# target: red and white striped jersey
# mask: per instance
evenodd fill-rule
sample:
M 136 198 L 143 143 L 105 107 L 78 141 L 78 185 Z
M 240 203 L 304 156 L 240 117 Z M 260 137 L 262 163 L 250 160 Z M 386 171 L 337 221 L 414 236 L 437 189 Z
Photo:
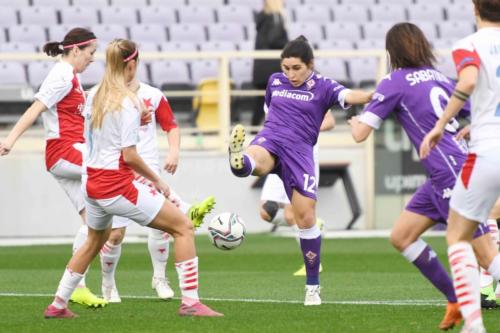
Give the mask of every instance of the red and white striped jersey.
M 81 154 L 70 148 L 76 143 L 84 143 L 83 132 L 84 120 L 81 113 L 85 102 L 85 96 L 78 77 L 73 68 L 69 63 L 62 61 L 58 61 L 53 67 L 43 82 L 38 92 L 35 94 L 35 98 L 44 104 L 48 110 L 42 113 L 47 142 L 46 147 L 46 165 L 49 170 L 58 160 L 62 158 L 80 166 L 82 162 Z
M 467 66 L 476 66 L 479 70 L 479 75 L 477 84 L 471 96 L 471 132 L 470 151 L 474 153 L 480 153 L 488 150 L 500 148 L 500 28 L 482 28 L 475 33 L 457 42 L 453 48 L 453 57 L 456 67 L 458 73 Z
M 147 164 L 154 170 L 159 171 L 159 158 L 156 129 L 157 122 L 165 132 L 169 132 L 172 129 L 177 127 L 177 124 L 174 115 L 166 98 L 160 90 L 145 83 L 141 83 L 137 95 L 138 99 L 152 112 L 154 112 L 151 123 L 141 126 L 139 133 L 139 142 L 137 146 L 137 151 Z
M 96 90 L 94 88 L 89 94 L 85 108 L 84 114 L 86 115 L 85 128 L 85 137 L 87 146 L 87 150 L 85 159 L 86 173 L 86 177 L 84 177 L 85 186 L 85 190 L 88 196 L 93 199 L 104 199 L 111 198 L 121 195 L 128 197 L 127 193 L 122 192 L 132 190 L 131 184 L 134 178 L 133 170 L 123 161 L 122 149 L 137 145 L 139 141 L 140 113 L 138 101 L 133 101 L 127 97 L 122 101 L 122 109 L 113 112 L 109 112 L 104 116 L 101 128 L 92 128 L 90 125 L 90 118 L 92 107 L 92 103 Z

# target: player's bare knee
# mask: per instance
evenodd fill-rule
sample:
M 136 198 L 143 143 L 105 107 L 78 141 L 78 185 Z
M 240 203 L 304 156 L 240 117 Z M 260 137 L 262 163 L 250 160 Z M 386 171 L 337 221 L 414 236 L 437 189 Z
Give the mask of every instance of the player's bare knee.
M 314 226 L 316 221 L 315 217 L 314 212 L 304 211 L 295 215 L 295 220 L 299 228 L 303 229 L 307 229 L 312 227 Z

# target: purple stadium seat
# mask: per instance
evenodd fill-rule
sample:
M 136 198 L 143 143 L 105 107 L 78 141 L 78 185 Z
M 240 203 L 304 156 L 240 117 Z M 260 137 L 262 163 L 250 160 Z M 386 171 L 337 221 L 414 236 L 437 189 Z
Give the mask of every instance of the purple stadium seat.
M 473 6 L 471 1 L 461 1 L 445 6 L 445 10 L 447 15 L 447 20 L 462 20 L 473 23 L 474 21 Z
M 302 6 L 298 6 L 294 8 L 295 18 L 297 22 L 310 22 L 323 23 L 327 23 L 331 21 L 331 15 L 330 8 L 325 6 L 317 5 L 304 5 Z
M 446 56 L 443 56 L 439 57 L 436 65 L 436 69 L 437 69 L 445 75 L 450 78 L 455 79 L 457 78 L 456 68 L 454 63 L 450 55 Z
M 413 4 L 413 0 L 378 0 L 378 4 L 399 5 L 399 4 L 407 6 L 412 6 Z
M 189 41 L 181 41 L 177 42 L 168 42 L 160 44 L 160 47 L 163 52 L 194 52 L 198 51 L 197 44 L 193 42 Z
M 61 9 L 70 5 L 70 1 L 68 0 L 32 0 L 32 2 L 33 6 L 38 7 L 38 6 L 45 7 L 53 7 L 60 10 Z
M 314 43 L 321 42 L 324 38 L 323 29 L 320 23 L 310 22 L 295 22 L 297 23 L 292 23 L 288 25 L 288 35 L 291 40 L 301 35 L 303 35 L 307 38 L 309 42 Z
M 19 8 L 20 20 L 20 24 L 29 24 L 47 26 L 53 25 L 58 23 L 57 14 L 55 9 L 51 7 L 25 7 Z
M 29 0 L 16 0 L 15 2 L 15 6 L 12 6 L 13 2 L 13 0 L 0 0 L 0 7 L 16 7 L 14 8 L 26 7 L 30 6 L 30 4 Z
M 432 41 L 432 42 L 434 49 L 452 50 L 453 45 L 457 40 L 458 39 L 444 38 L 445 39 L 441 38 L 440 39 L 436 39 Z
M 368 20 L 368 7 L 364 5 L 360 4 L 352 4 L 348 3 L 350 4 L 339 5 L 332 8 L 333 12 L 334 20 L 336 22 L 344 21 L 357 22 L 364 22 Z
M 437 35 L 437 30 L 435 22 L 431 21 L 428 21 L 421 20 L 417 21 L 412 22 L 419 27 L 424 33 L 428 40 L 433 40 L 437 38 L 438 34 Z
M 109 5 L 109 0 L 72 0 L 73 7 L 74 6 L 86 7 L 101 8 Z
M 155 86 L 160 87 L 165 84 L 180 83 L 189 84 L 191 81 L 189 74 L 188 63 L 180 60 L 174 61 L 156 61 L 151 64 L 151 76 L 152 82 Z
M 124 7 L 104 7 L 100 8 L 101 18 L 101 24 L 118 24 L 127 25 L 131 26 L 138 23 L 138 17 L 136 8 Z
M 385 39 L 364 39 L 356 42 L 357 48 L 357 49 L 364 50 L 371 49 L 380 50 L 384 50 L 385 48 Z
M 1 52 L 14 53 L 33 53 L 37 51 L 35 45 L 30 43 L 20 42 L 14 42 L 12 43 L 4 43 L 0 44 L 0 54 Z
M 371 6 L 369 10 L 370 10 L 371 16 L 372 21 L 380 21 L 399 22 L 406 21 L 406 10 L 404 5 L 400 4 L 383 4 L 381 5 L 377 5 Z
M 133 41 L 142 42 L 153 42 L 159 44 L 167 41 L 167 36 L 166 29 L 163 25 L 157 24 L 139 24 L 130 26 L 130 37 Z
M 247 36 L 246 40 L 255 42 L 256 34 L 256 27 L 255 23 L 251 23 L 246 25 L 246 36 Z
M 376 0 L 339 0 L 339 1 L 341 5 L 354 4 L 360 4 L 365 6 L 366 7 L 373 6 L 376 2 Z
M 215 23 L 215 13 L 213 8 L 205 6 L 198 6 L 194 7 L 178 7 L 179 22 L 182 24 L 189 24 L 193 23 L 204 24 L 211 24 Z
M 374 57 L 372 58 L 363 57 L 361 58 L 352 58 L 348 59 L 348 64 L 351 78 L 353 82 L 357 83 L 357 85 L 362 85 L 365 83 L 375 84 L 377 77 L 377 73 L 378 59 Z
M 198 84 L 202 79 L 209 78 L 217 78 L 219 74 L 219 62 L 216 60 L 196 60 L 191 62 L 192 84 Z
M 159 44 L 152 42 L 148 42 L 138 41 L 137 43 L 140 52 L 158 52 L 159 50 Z M 148 62 L 147 60 L 146 62 Z
M 219 8 L 218 8 L 216 13 L 218 18 L 218 22 L 225 23 L 237 23 L 244 24 L 253 23 L 254 19 L 253 13 L 252 9 L 246 6 L 224 6 Z
M 453 39 L 451 38 L 459 39 L 463 38 L 470 34 L 474 32 L 474 26 L 471 22 L 460 20 L 455 21 L 445 21 L 438 24 L 440 34 L 440 38 Z
M 442 7 L 433 3 L 421 3 L 408 8 L 408 15 L 410 20 L 417 22 L 423 21 L 440 22 L 444 19 L 444 12 Z
M 319 57 L 315 59 L 315 67 L 318 73 L 328 78 L 333 79 L 342 83 L 349 82 L 350 80 L 347 71 L 346 65 L 344 60 L 340 58 L 319 58 Z
M 67 33 L 75 26 L 65 25 L 53 25 L 49 27 L 48 28 L 48 40 L 51 41 L 62 41 Z
M 185 6 L 187 5 L 186 0 L 150 0 L 150 6 L 155 6 L 159 7 L 164 6 L 169 7 L 173 7 L 175 8 Z
M 166 7 L 159 7 L 152 6 L 139 9 L 140 19 L 141 24 L 155 24 L 170 25 L 178 23 L 176 17 L 176 12 L 174 8 Z
M 200 43 L 200 51 L 236 51 L 236 45 L 234 42 L 228 41 L 208 41 L 210 42 L 206 42 Z
M 46 42 L 46 37 L 45 28 L 41 27 L 37 25 L 21 25 L 17 26 L 11 26 L 8 28 L 9 42 L 25 42 L 34 44 L 39 46 Z
M 183 24 L 173 25 L 169 26 L 169 41 L 189 41 L 193 42 L 198 43 L 206 41 L 205 31 L 205 27 L 203 25 L 196 23 L 189 24 Z
M 385 36 L 388 30 L 393 26 L 393 22 L 383 21 L 376 21 L 372 22 L 366 22 L 362 25 L 365 39 L 385 39 Z
M 0 85 L 27 85 L 26 75 L 24 67 L 21 63 L 17 62 L 6 62 L 2 61 L 4 62 L 0 62 Z
M 323 26 L 325 27 L 326 39 L 346 39 L 357 40 L 361 39 L 361 32 L 360 25 L 356 22 L 332 22 Z
M 105 67 L 104 63 L 100 61 L 96 61 L 92 63 L 91 63 L 84 72 L 80 74 L 80 81 L 84 89 L 88 89 L 90 87 L 95 85 L 101 81 L 104 75 Z
M 131 7 L 139 9 L 144 7 L 148 6 L 148 1 L 146 0 L 110 0 L 111 2 L 111 6 L 120 7 Z
M 55 61 L 36 61 L 30 62 L 27 66 L 28 77 L 29 79 L 29 83 L 34 89 L 38 89 L 49 72 L 54 65 Z
M 128 38 L 125 26 L 121 25 L 113 24 L 115 25 L 108 24 L 110 25 L 96 25 L 92 27 L 92 30 L 98 39 L 99 41 L 99 46 L 103 45 L 103 46 L 113 40 L 119 38 L 127 39 Z
M 257 11 L 261 10 L 263 7 L 263 1 L 261 0 L 228 0 L 228 4 L 231 5 L 240 5 L 249 7 L 254 10 Z
M 348 39 L 328 39 L 326 40 L 320 41 L 317 45 L 318 49 L 323 50 L 353 50 L 354 48 L 352 40 Z
M 0 27 L 6 26 L 17 25 L 18 23 L 16 8 L 12 7 L 1 7 L 0 10 Z M 0 36 L 0 41 L 2 41 L 1 37 Z
M 255 47 L 255 41 L 252 41 L 248 40 L 246 41 L 242 41 L 238 43 L 236 43 L 237 45 L 238 50 L 243 51 L 253 51 Z
M 224 6 L 224 0 L 187 0 L 189 6 L 205 6 L 213 8 L 220 7 Z
M 90 7 L 84 7 L 70 6 L 68 7 L 64 7 L 60 8 L 61 22 L 63 24 L 76 26 L 77 25 L 86 27 L 98 24 L 98 13 L 96 8 Z
M 247 58 L 243 58 L 241 59 L 235 59 L 231 60 L 230 65 L 231 80 L 240 88 L 243 83 L 252 82 L 253 68 L 253 59 Z
M 208 37 L 209 41 L 226 41 L 237 42 L 241 41 L 245 39 L 245 35 L 244 26 L 238 23 L 220 23 L 216 24 L 208 25 Z

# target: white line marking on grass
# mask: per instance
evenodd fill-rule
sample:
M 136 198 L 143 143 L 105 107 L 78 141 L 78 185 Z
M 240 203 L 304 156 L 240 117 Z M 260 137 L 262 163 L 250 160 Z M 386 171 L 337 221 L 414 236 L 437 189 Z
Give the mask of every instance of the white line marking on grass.
M 358 305 L 378 305 L 407 306 L 444 306 L 445 302 L 441 300 L 383 300 L 379 301 L 375 300 L 362 300 L 358 301 L 322 301 L 322 304 Z M 265 299 L 243 299 L 221 298 L 206 297 L 202 300 L 211 301 L 231 302 L 254 303 L 265 303 L 288 304 L 302 304 L 303 300 L 287 300 Z M 50 297 L 54 296 L 53 294 L 35 293 L 10 293 L 0 292 L 0 297 Z M 121 295 L 121 298 L 126 299 L 158 299 L 158 296 L 130 295 Z M 173 299 L 181 299 L 177 297 Z

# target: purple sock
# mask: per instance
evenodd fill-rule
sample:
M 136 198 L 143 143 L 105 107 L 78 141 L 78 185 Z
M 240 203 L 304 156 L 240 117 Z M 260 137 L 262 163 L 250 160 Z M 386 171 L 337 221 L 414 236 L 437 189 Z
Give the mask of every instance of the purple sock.
M 309 285 L 319 285 L 319 275 L 320 257 L 321 239 L 321 235 L 316 238 L 312 239 L 308 239 L 300 238 L 300 243 L 304 259 L 306 270 L 306 277 L 307 275 L 306 284 Z
M 252 165 L 249 158 L 245 153 L 243 156 L 243 168 L 239 169 L 234 169 L 232 166 L 231 169 L 232 172 L 235 176 L 240 177 L 248 177 L 253 171 Z
M 427 245 L 422 252 L 413 263 L 430 282 L 439 290 L 445 295 L 449 302 L 457 302 L 452 280 L 450 278 L 447 272 L 439 261 L 437 256 L 430 246 Z

